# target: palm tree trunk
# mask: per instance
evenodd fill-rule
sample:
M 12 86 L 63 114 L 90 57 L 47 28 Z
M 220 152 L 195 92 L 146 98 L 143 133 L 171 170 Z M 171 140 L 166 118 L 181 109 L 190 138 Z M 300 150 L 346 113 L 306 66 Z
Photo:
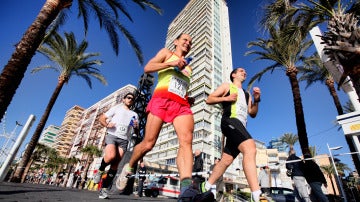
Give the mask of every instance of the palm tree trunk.
M 287 70 L 286 74 L 289 78 L 290 83 L 292 91 L 294 104 L 296 122 L 298 133 L 299 141 L 301 148 L 303 154 L 309 153 L 310 154 L 309 146 L 307 134 L 305 121 L 302 102 L 299 85 L 297 77 L 297 74 L 298 70 L 294 67 L 289 67 Z
M 24 170 L 24 172 L 21 179 L 21 183 L 23 183 L 25 180 L 29 170 L 33 162 L 33 159 L 30 159 L 30 160 L 26 166 Z
M 1 120 L 6 111 L 8 106 L 12 99 L 23 78 L 28 66 L 30 63 L 32 58 L 35 54 L 37 49 L 41 43 L 45 35 L 46 30 L 53 20 L 55 20 L 60 11 L 67 6 L 71 5 L 72 0 L 47 0 L 41 9 L 38 15 L 35 20 L 27 30 L 20 41 L 16 46 L 15 50 L 12 55 L 10 59 L 3 69 L 3 70 L 0 76 L 0 120 Z
M 330 93 L 332 97 L 338 113 L 338 115 L 343 115 L 344 113 L 338 96 L 334 85 L 334 80 L 332 79 L 327 79 L 326 82 L 326 84 Z M 353 136 L 349 136 L 345 135 L 345 138 L 349 148 L 350 152 L 356 152 L 356 148 L 353 142 L 352 137 Z M 357 154 L 356 155 L 355 153 L 351 155 L 356 169 L 358 171 L 360 171 L 360 160 Z
M 333 181 L 333 177 L 332 179 L 333 175 L 331 175 L 329 176 L 333 190 L 333 194 L 336 195 L 337 195 L 336 192 L 334 182 Z
M 25 170 L 23 168 L 27 165 L 36 146 L 46 123 L 53 107 L 59 94 L 60 94 L 62 88 L 65 82 L 62 78 L 58 83 L 51 97 L 43 115 L 29 143 L 24 152 L 24 154 L 19 164 L 18 168 L 17 168 L 13 177 L 11 180 L 13 182 L 19 182 L 21 181 L 21 177 L 24 171 Z
M 92 157 L 90 156 L 87 158 L 86 165 L 82 174 L 81 182 L 79 186 L 79 189 L 83 189 L 84 186 L 86 182 L 87 176 L 88 170 L 89 172 L 90 165 L 92 162 Z
M 326 84 L 330 93 L 331 97 L 332 96 L 334 104 L 336 107 L 338 114 L 339 115 L 340 115 L 344 114 L 343 109 L 342 107 L 338 96 L 334 85 L 334 80 L 332 79 L 327 79 L 326 82 Z

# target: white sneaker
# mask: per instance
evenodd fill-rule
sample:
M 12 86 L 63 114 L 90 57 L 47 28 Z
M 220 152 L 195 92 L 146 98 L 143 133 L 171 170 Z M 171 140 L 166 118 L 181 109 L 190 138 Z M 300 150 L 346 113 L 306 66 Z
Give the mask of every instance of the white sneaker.
M 109 198 L 108 195 L 108 189 L 107 188 L 103 188 L 100 190 L 99 197 L 101 199 L 108 199 Z
M 120 175 L 118 177 L 116 181 L 116 187 L 119 191 L 123 191 L 126 188 L 127 184 L 128 181 L 131 175 L 133 175 L 133 172 L 129 171 L 128 170 L 129 164 L 127 164 L 129 163 L 125 164 Z
M 94 177 L 94 179 L 93 180 L 95 184 L 98 184 L 100 182 L 101 178 L 105 171 L 102 171 L 98 170 L 98 171 Z

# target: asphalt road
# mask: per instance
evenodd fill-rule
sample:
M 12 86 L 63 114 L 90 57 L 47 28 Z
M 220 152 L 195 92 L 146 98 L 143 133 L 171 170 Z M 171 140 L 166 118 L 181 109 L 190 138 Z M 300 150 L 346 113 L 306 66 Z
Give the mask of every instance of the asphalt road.
M 22 183 L 0 182 L 0 201 L 3 202 L 57 202 L 61 201 L 72 202 L 83 202 L 106 201 L 119 201 L 123 202 L 134 201 L 164 201 L 175 202 L 178 200 L 164 197 L 160 196 L 156 198 L 148 197 L 138 197 L 134 195 L 129 195 L 111 194 L 108 199 L 99 199 L 97 191 L 82 190 L 69 188 L 59 187 L 48 185 L 38 184 Z

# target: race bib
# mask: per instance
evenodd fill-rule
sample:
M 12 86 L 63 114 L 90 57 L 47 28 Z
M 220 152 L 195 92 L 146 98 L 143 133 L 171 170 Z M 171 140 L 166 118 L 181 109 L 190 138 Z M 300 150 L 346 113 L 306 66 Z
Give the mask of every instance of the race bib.
M 238 101 L 236 103 L 236 114 L 238 119 L 242 122 L 244 126 L 246 126 L 248 111 L 247 105 L 245 101 L 244 102 L 245 97 L 244 94 L 240 93 L 239 93 L 238 97 Z M 242 99 L 244 100 L 241 100 Z
M 174 76 L 172 76 L 169 86 L 168 91 L 173 93 L 183 98 L 185 98 L 188 87 L 188 83 L 184 80 L 178 77 Z
M 128 128 L 128 126 L 126 125 L 119 125 L 116 127 L 115 136 L 121 137 L 126 136 Z

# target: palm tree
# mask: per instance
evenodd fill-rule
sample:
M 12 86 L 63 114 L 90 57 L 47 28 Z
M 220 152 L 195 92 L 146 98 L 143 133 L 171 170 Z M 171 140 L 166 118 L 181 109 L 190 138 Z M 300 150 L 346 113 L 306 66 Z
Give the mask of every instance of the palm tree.
M 52 149 L 48 155 L 48 158 L 46 163 L 44 167 L 47 168 L 56 173 L 56 175 L 58 175 L 63 169 L 64 164 L 66 161 L 66 159 L 58 155 L 58 152 L 54 149 Z M 55 177 L 57 178 L 57 176 Z
M 74 157 L 69 158 L 65 160 L 66 166 L 68 168 L 68 172 L 66 174 L 64 181 L 64 185 L 65 187 L 69 179 L 71 173 L 73 169 L 75 164 L 79 162 L 79 159 L 73 156 Z
M 56 149 L 52 148 L 47 155 L 45 164 L 42 166 L 46 168 L 48 174 L 49 173 L 56 172 L 56 171 L 60 165 L 63 161 L 63 158 L 60 158 Z
M 276 0 L 271 3 L 271 4 L 267 5 L 265 9 L 264 10 L 264 15 L 260 22 L 260 24 L 264 30 L 269 30 L 269 28 L 279 25 L 279 21 L 280 22 L 286 25 L 287 23 L 288 22 L 292 20 L 292 16 L 296 15 L 298 9 L 292 4 L 297 1 L 295 0 Z
M 53 36 L 46 41 L 45 45 L 39 46 L 39 52 L 58 65 L 56 66 L 46 65 L 38 67 L 32 70 L 33 73 L 46 69 L 52 69 L 60 73 L 56 87 L 51 97 L 43 115 L 40 120 L 19 164 L 19 169 L 17 169 L 11 181 L 18 182 L 23 172 L 20 168 L 26 165 L 40 137 L 42 131 L 59 94 L 65 83 L 67 83 L 72 76 L 78 76 L 85 79 L 90 88 L 92 87 L 91 78 L 92 76 L 104 84 L 108 84 L 102 74 L 100 74 L 98 69 L 92 66 L 102 64 L 102 61 L 98 60 L 93 60 L 92 57 L 98 56 L 98 53 L 85 53 L 88 43 L 84 40 L 78 45 L 76 41 L 73 33 L 65 33 L 66 39 L 64 40 L 56 31 Z
M 316 150 L 316 146 L 310 146 L 309 148 L 311 157 L 315 157 L 317 154 Z
M 92 145 L 88 145 L 81 149 L 81 151 L 82 153 L 87 156 L 86 162 L 85 163 L 85 167 L 83 172 L 81 178 L 82 179 L 80 184 L 79 189 L 81 189 L 84 187 L 87 177 L 87 176 L 90 166 L 94 159 L 94 157 L 100 157 L 102 154 L 102 150 L 101 150 L 96 146 Z
M 335 165 L 339 175 L 340 181 L 345 175 L 344 171 L 351 171 L 351 170 L 346 164 L 342 163 L 341 163 L 339 159 L 334 159 Z M 333 189 L 334 194 L 336 193 L 335 191 L 334 184 L 332 178 L 332 176 L 336 173 L 333 165 L 327 165 L 325 166 L 321 166 L 322 169 L 327 175 L 331 181 L 331 182 Z M 343 182 L 338 182 L 341 183 Z
M 339 0 L 329 1 L 320 1 L 310 0 L 311 5 L 303 4 L 300 9 L 304 12 L 303 19 L 312 20 L 321 23 L 328 20 L 327 27 L 327 32 L 321 37 L 325 45 L 324 49 L 326 54 L 334 61 L 338 64 L 341 64 L 343 71 L 342 75 L 339 81 L 339 87 L 342 85 L 348 75 L 349 76 L 359 97 L 360 97 L 360 47 L 359 43 L 360 39 L 360 28 L 358 24 L 358 17 L 360 13 L 359 9 L 360 5 L 359 1 L 349 2 L 353 5 L 343 5 Z M 350 8 L 347 11 L 346 8 Z
M 359 71 L 360 63 L 360 47 L 359 43 L 360 37 L 360 29 L 357 22 L 358 22 L 357 18 L 360 14 L 360 1 L 348 2 L 348 5 L 343 5 L 341 1 L 336 0 L 332 1 L 319 1 L 311 0 L 309 4 L 302 4 L 299 9 L 304 12 L 301 16 L 303 20 L 316 22 L 316 24 L 328 21 L 327 26 L 328 30 L 322 38 L 322 39 L 325 44 L 325 53 L 338 64 L 341 64 L 344 70 L 339 82 L 339 88 L 345 79 L 349 74 L 359 98 L 360 92 L 360 75 Z M 345 138 L 351 152 L 355 152 L 356 149 L 351 137 L 347 136 Z M 359 172 L 360 169 L 360 159 L 355 153 L 352 156 L 355 166 Z M 339 103 L 335 103 L 339 115 L 343 114 L 342 106 L 341 108 Z M 335 81 L 330 81 L 332 86 Z M 331 95 L 335 92 L 332 88 Z
M 309 57 L 304 59 L 304 68 L 299 69 L 302 74 L 299 79 L 299 81 L 305 81 L 307 82 L 306 89 L 310 86 L 317 82 L 319 82 L 326 85 L 330 94 L 333 99 L 333 101 L 338 113 L 338 115 L 342 115 L 343 113 L 343 109 L 341 105 L 340 100 L 336 91 L 334 79 L 327 69 L 325 67 L 318 54 L 314 53 L 313 55 Z
M 52 149 L 52 148 L 49 147 L 43 144 L 39 143 L 37 143 L 35 149 L 25 167 L 21 180 L 22 184 L 24 182 L 30 168 L 33 164 L 34 162 L 44 160 L 44 157 L 45 159 L 47 155 L 48 156 Z
M 327 176 L 330 180 L 333 190 L 334 195 L 336 195 L 335 186 L 333 180 L 333 176 L 335 172 L 333 166 L 329 164 L 330 165 L 326 165 L 320 166 L 322 170 Z
M 272 72 L 278 68 L 285 71 L 290 83 L 292 91 L 296 121 L 300 146 L 303 154 L 305 153 L 309 153 L 309 147 L 305 121 L 299 83 L 297 77 L 298 72 L 297 65 L 305 55 L 306 50 L 312 45 L 312 41 L 307 39 L 305 34 L 309 31 L 307 26 L 300 24 L 300 22 L 292 19 L 292 16 L 282 18 L 277 23 L 270 26 L 266 26 L 266 30 L 268 30 L 269 39 L 263 39 L 259 38 L 255 41 L 249 42 L 247 47 L 257 47 L 261 50 L 252 50 L 247 52 L 246 55 L 254 54 L 259 56 L 254 60 L 269 60 L 275 63 L 265 68 L 250 79 L 249 86 L 257 80 L 260 81 L 261 77 L 267 72 Z M 266 11 L 270 12 L 273 8 L 270 6 L 266 7 Z M 282 1 L 283 0 L 278 0 L 275 2 Z
M 325 83 L 328 88 L 329 92 L 333 99 L 333 101 L 339 115 L 344 114 L 343 109 L 341 105 L 340 100 L 336 91 L 334 83 L 335 83 L 333 78 L 329 72 L 325 67 L 317 53 L 316 53 L 309 57 L 304 59 L 304 67 L 299 70 L 303 73 L 299 80 L 300 81 L 306 81 L 307 83 L 306 89 L 307 88 L 316 82 Z M 356 152 L 356 148 L 352 140 L 352 136 L 344 136 L 351 152 Z M 357 169 L 360 170 L 360 160 L 357 154 L 352 154 L 352 158 Z
M 343 177 L 345 176 L 345 171 L 353 171 L 347 166 L 348 165 L 341 162 L 339 160 L 335 162 L 336 166 L 336 167 L 340 176 Z
M 71 12 L 69 8 L 73 5 L 74 0 L 46 0 L 37 17 L 23 35 L 22 39 L 18 42 L 14 51 L 10 59 L 3 69 L 0 78 L 0 121 L 3 116 L 13 97 L 23 78 L 29 64 L 36 51 L 42 42 L 46 34 L 47 29 L 52 30 L 60 26 L 56 22 L 65 23 L 64 17 L 67 12 Z M 98 0 L 77 0 L 78 17 L 83 19 L 84 27 L 84 32 L 87 33 L 89 21 L 89 14 L 93 13 L 99 21 L 100 29 L 105 29 L 108 33 L 112 47 L 117 55 L 119 51 L 119 33 L 122 33 L 134 50 L 141 64 L 143 63 L 143 59 L 142 52 L 139 45 L 130 33 L 121 23 L 119 13 L 124 14 L 131 22 L 132 20 L 131 15 L 127 11 L 121 0 L 110 0 L 106 1 Z M 131 0 L 144 10 L 149 7 L 161 15 L 161 9 L 156 5 L 148 0 Z M 55 24 L 50 25 L 53 21 Z
M 284 135 L 280 137 L 280 141 L 283 143 L 286 143 L 289 148 L 290 151 L 294 150 L 294 145 L 298 140 L 298 136 L 291 133 L 284 133 L 286 134 L 282 134 Z
M 317 82 L 325 83 L 328 88 L 329 92 L 333 99 L 334 104 L 336 107 L 338 114 L 339 115 L 340 115 L 344 114 L 343 109 L 341 105 L 340 100 L 336 91 L 333 78 L 329 72 L 325 67 L 317 53 L 316 53 L 309 57 L 304 59 L 304 68 L 299 69 L 303 73 L 302 75 L 299 79 L 299 81 L 306 81 L 307 83 L 306 89 L 307 88 L 311 85 Z M 345 136 L 346 141 L 351 152 L 356 152 L 356 148 L 352 140 L 352 136 Z M 357 169 L 358 170 L 360 170 L 360 159 L 359 159 L 357 154 L 352 154 L 352 158 Z

